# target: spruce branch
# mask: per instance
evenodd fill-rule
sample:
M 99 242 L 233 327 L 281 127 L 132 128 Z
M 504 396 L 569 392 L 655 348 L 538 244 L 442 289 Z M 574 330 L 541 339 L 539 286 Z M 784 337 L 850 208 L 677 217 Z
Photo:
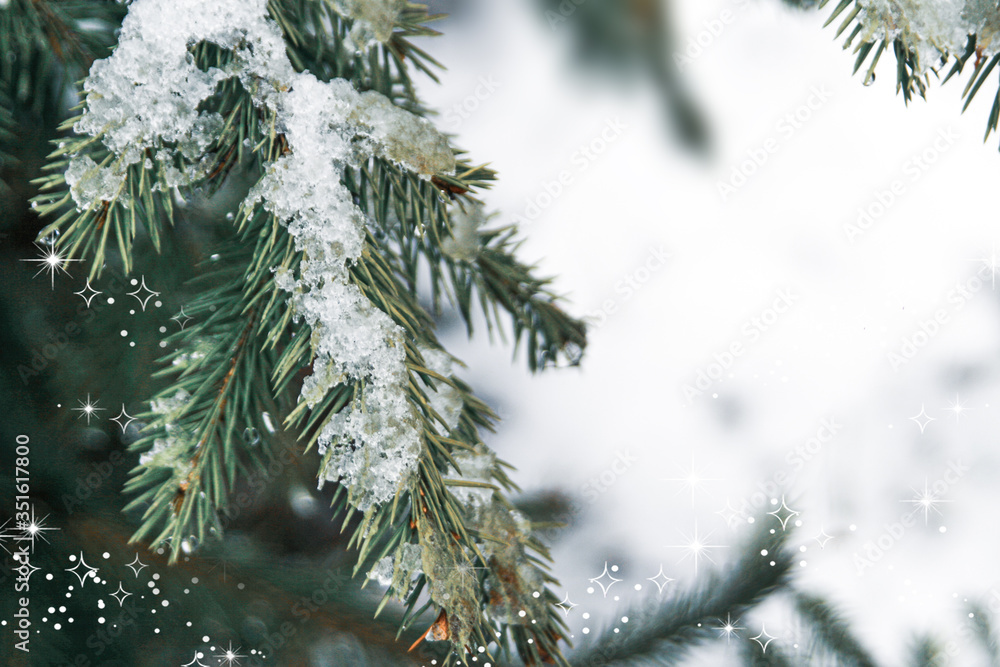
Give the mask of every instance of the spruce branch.
M 147 422 L 142 436 L 131 448 L 144 453 L 124 491 L 138 495 L 125 509 L 144 508 L 142 524 L 132 540 L 170 545 L 172 562 L 176 561 L 186 540 L 193 537 L 200 543 L 222 530 L 216 517 L 227 507 L 230 492 L 238 475 L 251 468 L 263 469 L 270 455 L 271 438 L 265 438 L 261 447 L 243 437 L 246 432 L 259 433 L 268 431 L 262 415 L 279 407 L 267 387 L 277 354 L 261 345 L 262 317 L 254 306 L 246 307 L 243 299 L 258 292 L 258 284 L 243 282 L 243 261 L 250 260 L 250 253 L 234 250 L 224 266 L 202 276 L 201 282 L 218 282 L 218 286 L 205 289 L 186 311 L 196 323 L 166 339 L 167 344 L 183 342 L 184 346 L 164 358 L 165 367 L 153 377 L 169 379 L 164 390 L 153 398 L 151 411 L 139 416 Z
M 874 80 L 876 66 L 884 53 L 891 52 L 896 60 L 896 88 L 907 104 L 916 95 L 926 97 L 931 75 L 940 79 L 945 71 L 942 83 L 962 72 L 968 60 L 975 55 L 973 71 L 962 93 L 964 112 L 991 75 L 1000 59 L 996 37 L 1000 21 L 1000 9 L 992 2 L 968 2 L 955 4 L 955 11 L 949 16 L 934 14 L 935 8 L 916 2 L 904 2 L 879 5 L 868 0 L 841 0 L 834 7 L 825 25 L 844 16 L 835 34 L 837 38 L 853 25 L 844 44 L 845 50 L 855 44 L 854 74 L 866 67 L 863 82 L 867 86 Z M 984 142 L 996 128 L 1000 119 L 1000 87 L 999 85 L 987 121 Z M 956 41 L 955 34 L 966 33 L 961 42 Z M 819 8 L 826 6 L 830 0 L 821 0 Z
M 826 601 L 814 595 L 798 592 L 794 596 L 795 607 L 801 617 L 808 622 L 812 635 L 825 652 L 836 659 L 838 665 L 851 665 L 855 667 L 876 667 L 876 662 L 852 633 L 849 626 L 837 611 Z
M 131 271 L 137 243 L 158 248 L 172 226 L 176 207 L 202 192 L 210 195 L 237 173 L 253 183 L 216 265 L 202 275 L 201 295 L 187 309 L 199 322 L 165 341 L 180 348 L 166 357 L 142 439 L 133 446 L 143 455 L 126 488 L 144 514 L 133 541 L 168 542 L 173 562 L 193 539 L 202 542 L 220 529 L 217 518 L 241 473 L 262 463 L 266 447 L 251 451 L 238 434 L 258 427 L 264 410 L 276 410 L 290 429 L 323 454 L 319 480 L 339 481 L 333 505 L 359 554 L 355 573 L 378 571 L 387 579 L 385 599 L 403 599 L 407 622 L 419 622 L 423 606 L 437 613 L 429 638 L 448 641 L 461 652 L 495 644 L 530 664 L 565 663 L 558 646 L 563 629 L 543 564 L 549 555 L 502 494 L 515 485 L 480 438 L 479 428 L 492 428 L 496 415 L 451 373 L 452 360 L 437 343 L 432 316 L 417 302 L 416 265 L 422 259 L 433 265 L 433 291 L 448 289 L 466 316 L 474 284 L 486 314 L 500 306 L 512 316 L 515 341 L 525 340 L 533 370 L 567 351 L 575 358 L 585 342 L 582 324 L 563 314 L 543 281 L 513 257 L 512 231 L 482 232 L 468 225 L 474 192 L 494 178 L 491 170 L 469 164 L 423 119 L 403 60 L 425 69 L 435 64 L 408 39 L 434 33 L 421 23 L 431 18 L 417 5 L 287 0 L 251 3 L 222 2 L 205 22 L 185 22 L 184 10 L 156 0 L 132 3 L 116 53 L 85 82 L 86 100 L 81 112 L 62 127 L 77 132 L 54 151 L 35 206 L 54 221 L 41 232 L 63 231 L 57 245 L 70 257 L 86 257 L 96 278 L 110 258 Z M 147 53 L 142 31 L 152 25 L 189 31 Z M 158 78 L 148 82 L 142 69 L 150 56 L 157 60 Z M 461 653 L 449 653 L 445 665 L 461 659 Z
M 759 603 L 788 584 L 794 558 L 786 547 L 790 533 L 779 531 L 774 534 L 759 528 L 743 549 L 741 558 L 728 569 L 715 571 L 699 580 L 692 588 L 664 602 L 651 597 L 642 607 L 627 614 L 633 621 L 616 633 L 607 630 L 596 636 L 588 646 L 579 649 L 572 659 L 574 667 L 594 667 L 632 661 L 653 665 L 672 665 L 680 662 L 693 647 L 711 639 L 715 634 L 713 626 L 729 615 L 738 618 Z M 761 556 L 761 550 L 767 550 L 768 556 Z

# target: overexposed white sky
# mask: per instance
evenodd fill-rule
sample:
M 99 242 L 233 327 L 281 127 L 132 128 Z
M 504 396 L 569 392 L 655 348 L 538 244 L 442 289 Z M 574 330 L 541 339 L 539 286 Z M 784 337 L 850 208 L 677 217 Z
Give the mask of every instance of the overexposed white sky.
M 554 546 L 555 573 L 576 607 L 568 616 L 577 638 L 657 588 L 646 579 L 662 568 L 676 587 L 694 578 L 694 561 L 677 548 L 697 531 L 715 546 L 708 554 L 721 564 L 748 532 L 717 514 L 729 502 L 736 507 L 778 472 L 790 478 L 782 492 L 802 523 L 792 541 L 802 551 L 799 583 L 836 601 L 878 657 L 897 664 L 914 631 L 933 630 L 943 641 L 962 631 L 964 598 L 1000 602 L 1000 542 L 992 509 L 1000 499 L 996 427 L 1000 413 L 1000 296 L 984 263 L 1000 240 L 993 187 L 1000 177 L 996 135 L 982 141 L 994 83 L 961 115 L 962 81 L 953 81 L 906 106 L 895 93 L 894 58 L 886 54 L 871 87 L 850 73 L 854 58 L 822 24 L 826 13 L 792 11 L 775 0 L 676 2 L 671 7 L 681 45 L 728 9 L 735 17 L 686 70 L 688 84 L 709 118 L 716 151 L 708 161 L 691 156 L 672 141 L 656 94 L 577 75 L 566 35 L 551 30 L 531 2 L 468 2 L 461 20 L 447 20 L 426 48 L 448 67 L 441 84 L 420 86 L 430 107 L 446 110 L 474 95 L 483 76 L 496 86 L 464 120 L 444 114 L 436 121 L 479 161 L 492 163 L 501 179 L 485 199 L 500 223 L 511 220 L 565 170 L 571 182 L 524 230 L 523 257 L 537 261 L 580 315 L 613 310 L 592 333 L 582 367 L 531 376 L 506 347 L 453 332 L 444 342 L 470 365 L 464 376 L 497 405 L 504 420 L 491 444 L 519 469 L 514 478 L 527 490 L 556 487 L 584 497 L 587 480 L 610 470 L 620 450 L 635 459 L 587 509 L 579 526 Z M 909 502 L 950 468 L 961 472 L 940 491 L 925 523 L 922 509 L 898 539 L 888 527 L 918 507 Z M 743 621 L 752 637 L 766 620 L 768 631 L 794 653 L 794 628 L 768 610 Z M 718 188 L 748 156 L 770 147 L 766 162 L 724 201 Z M 844 228 L 893 188 L 892 201 L 868 229 L 850 239 Z M 719 356 L 725 361 L 725 376 L 690 401 L 683 391 Z M 578 150 L 601 135 L 610 122 L 624 129 L 584 169 Z M 799 464 L 795 456 L 825 421 L 838 424 L 836 435 Z M 619 566 L 617 583 L 604 598 L 588 579 L 600 575 L 605 563 Z M 891 546 L 860 573 L 857 559 L 878 539 Z M 977 664 L 978 655 L 965 640 L 952 665 Z M 693 467 L 706 479 L 694 493 L 680 481 Z M 904 338 L 920 348 L 894 368 L 889 353 L 902 354 Z M 694 655 L 689 664 L 718 664 L 724 652 Z M 653 251 L 670 253 L 666 264 L 647 272 Z M 781 313 L 768 312 L 783 293 L 792 304 Z M 922 431 L 912 418 L 922 411 L 933 419 Z M 834 537 L 822 549 L 814 538 L 822 530 Z M 736 342 L 742 352 L 729 361 L 724 354 Z M 793 127 L 784 119 L 797 111 L 804 120 Z M 639 289 L 623 289 L 630 275 Z

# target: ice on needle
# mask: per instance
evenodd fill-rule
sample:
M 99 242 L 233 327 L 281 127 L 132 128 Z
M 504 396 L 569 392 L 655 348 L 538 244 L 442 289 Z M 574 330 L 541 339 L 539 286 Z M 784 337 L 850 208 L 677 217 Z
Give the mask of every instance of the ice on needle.
M 397 107 L 377 92 L 359 92 L 346 80 L 321 81 L 308 72 L 296 72 L 288 58 L 281 30 L 268 15 L 266 0 L 134 0 L 124 21 L 118 46 L 110 58 L 95 63 L 85 85 L 86 107 L 75 131 L 100 138 L 112 155 L 100 165 L 83 153 L 72 157 L 66 176 L 78 209 L 83 210 L 103 201 L 122 201 L 127 168 L 152 156 L 169 176 L 167 186 L 183 186 L 202 178 L 213 161 L 206 153 L 221 134 L 222 117 L 198 108 L 228 78 L 237 77 L 259 107 L 273 111 L 291 150 L 273 163 L 245 200 L 244 207 L 263 206 L 286 226 L 303 258 L 298 275 L 275 274 L 278 287 L 289 292 L 293 311 L 312 328 L 313 372 L 304 382 L 300 399 L 313 407 L 336 384 L 353 380 L 364 388 L 359 400 L 330 418 L 317 438 L 321 451 L 329 451 L 326 479 L 339 479 L 349 488 L 351 501 L 363 510 L 388 500 L 412 479 L 420 449 L 422 422 L 407 395 L 408 377 L 404 331 L 349 281 L 349 267 L 361 257 L 367 220 L 340 179 L 343 170 L 376 155 L 425 176 L 454 171 L 455 159 L 446 139 L 426 120 Z M 198 69 L 190 49 L 205 40 L 233 52 L 234 57 L 226 69 Z M 455 412 L 453 402 L 437 397 L 435 408 L 451 417 Z M 163 449 L 146 458 L 149 464 L 160 459 Z M 381 23 L 374 36 L 383 39 Z

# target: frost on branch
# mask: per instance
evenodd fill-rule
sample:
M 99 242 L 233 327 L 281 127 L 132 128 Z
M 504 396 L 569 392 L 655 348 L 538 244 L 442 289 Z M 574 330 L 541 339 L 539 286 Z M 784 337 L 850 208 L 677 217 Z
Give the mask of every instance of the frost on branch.
M 425 383 L 431 408 L 443 421 L 446 432 L 454 428 L 458 423 L 463 406 L 463 400 L 460 392 L 453 387 L 441 381 L 436 381 L 433 389 Z M 429 370 L 447 378 L 451 375 L 453 363 L 452 358 L 444 351 L 427 348 L 421 348 L 421 353 Z
M 492 451 L 481 444 L 472 451 L 456 453 L 453 458 L 459 467 L 446 480 L 479 483 L 487 486 L 453 485 L 448 487 L 461 506 L 467 527 L 488 538 L 478 541 L 478 547 L 488 566 L 484 583 L 490 615 L 497 620 L 513 625 L 529 625 L 533 620 L 544 617 L 546 601 L 540 595 L 545 585 L 541 572 L 533 566 L 525 551 L 532 527 L 527 519 L 500 499 L 492 487 L 497 460 Z M 447 611 L 456 634 L 466 631 L 473 614 L 466 606 L 475 593 L 472 587 L 477 579 L 472 552 L 458 553 L 442 548 L 441 542 L 448 539 L 428 523 L 420 532 L 424 568 L 430 578 L 429 592 L 433 600 Z
M 321 81 L 308 72 L 297 73 L 288 58 L 280 28 L 268 17 L 266 0 L 137 0 L 131 4 L 114 55 L 95 64 L 86 83 L 86 111 L 74 127 L 78 133 L 99 137 L 112 154 L 107 164 L 97 165 L 86 154 L 72 156 L 66 177 L 78 207 L 83 210 L 103 200 L 112 200 L 124 185 L 128 166 L 152 156 L 160 162 L 164 188 L 190 184 L 201 178 L 213 160 L 205 151 L 221 136 L 222 118 L 198 109 L 222 81 L 236 77 L 258 106 L 276 114 L 276 129 L 284 134 L 289 151 L 272 164 L 242 205 L 246 211 L 261 205 L 286 226 L 303 258 L 297 275 L 275 274 L 277 287 L 290 293 L 295 316 L 312 329 L 313 372 L 303 383 L 300 399 L 311 407 L 336 385 L 351 381 L 361 388 L 353 404 L 333 415 L 322 429 L 317 442 L 326 462 L 322 477 L 344 482 L 352 503 L 364 511 L 390 499 L 412 480 L 421 446 L 422 420 L 409 400 L 404 331 L 349 281 L 349 267 L 361 257 L 367 220 L 340 179 L 344 170 L 377 155 L 425 176 L 453 171 L 456 160 L 445 138 L 424 119 L 404 111 L 376 92 L 359 93 L 346 80 Z M 199 70 L 189 49 L 206 41 L 232 51 L 233 57 L 225 69 Z M 358 16 L 378 38 L 401 7 L 399 2 L 361 4 L 386 11 Z M 439 397 L 440 412 L 452 416 L 454 406 Z M 163 457 L 173 446 L 166 442 L 149 456 Z
M 151 401 L 151 413 L 165 421 L 166 438 L 157 438 L 149 450 L 140 455 L 139 463 L 144 466 L 155 468 L 167 468 L 173 470 L 173 478 L 177 483 L 187 471 L 189 458 L 194 443 L 184 429 L 174 423 L 191 397 L 187 391 L 180 389 L 173 396 Z
M 400 544 L 395 553 L 379 560 L 367 575 L 368 579 L 377 580 L 382 586 L 391 586 L 398 592 L 397 597 L 404 598 L 411 588 L 413 580 L 422 573 L 422 549 L 417 545 L 405 542 Z
M 442 241 L 442 251 L 452 259 L 470 262 L 474 261 L 479 255 L 481 245 L 479 230 L 486 222 L 486 217 L 483 205 L 478 203 L 469 205 L 469 210 L 456 206 L 451 213 L 452 236 Z
M 401 11 L 405 8 L 406 0 L 335 0 L 334 6 L 341 15 L 355 20 L 350 32 L 349 37 L 355 49 L 362 49 L 376 42 L 386 43 L 390 39 L 397 20 Z
M 936 64 L 943 55 L 963 54 L 969 34 L 977 34 L 977 45 L 986 56 L 995 53 L 998 45 L 997 32 L 1000 28 L 1000 17 L 995 0 L 862 0 L 862 38 L 866 41 L 874 39 L 900 39 L 907 48 L 916 53 L 922 71 Z

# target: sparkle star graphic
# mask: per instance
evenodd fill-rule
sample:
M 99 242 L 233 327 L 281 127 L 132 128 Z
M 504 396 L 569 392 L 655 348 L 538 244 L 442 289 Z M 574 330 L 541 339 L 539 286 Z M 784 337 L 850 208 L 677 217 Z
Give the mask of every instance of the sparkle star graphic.
M 136 553 L 135 557 L 132 563 L 125 565 L 132 569 L 137 579 L 140 571 L 146 567 L 148 567 L 148 565 L 142 563 L 139 558 L 138 553 Z
M 75 574 L 79 580 L 82 587 L 88 578 L 95 577 L 99 569 L 88 565 L 85 563 L 82 551 L 81 551 L 76 565 L 72 568 L 68 568 L 65 570 Z
M 783 496 L 782 497 L 780 505 L 776 510 L 768 513 L 769 515 L 774 516 L 780 523 L 783 531 L 786 530 L 789 521 L 800 513 L 788 507 Z
M 762 649 L 762 653 L 766 653 L 766 648 L 776 637 L 769 635 L 766 631 L 764 624 L 763 623 L 761 633 L 751 639 L 759 644 Z
M 94 412 L 106 410 L 103 408 L 96 407 L 100 400 L 92 401 L 89 393 L 88 393 L 86 402 L 78 399 L 80 406 L 79 408 L 72 408 L 73 410 L 81 413 L 78 417 L 78 419 L 86 416 L 88 425 L 90 424 L 90 419 L 97 416 Z
M 701 491 L 707 495 L 708 493 L 704 486 L 704 482 L 721 481 L 717 478 L 711 478 L 703 476 L 704 470 L 696 467 L 693 456 L 690 470 L 683 471 L 683 476 L 676 478 L 663 478 L 664 481 L 681 482 L 681 488 L 678 493 L 690 488 L 692 508 L 694 506 L 696 491 Z
M 971 408 L 966 408 L 956 393 L 955 403 L 949 403 L 947 410 L 953 413 L 957 421 L 967 412 L 971 410 Z
M 210 573 L 215 571 L 217 569 L 221 569 L 222 581 L 226 583 L 228 574 L 228 567 L 232 561 L 223 556 L 219 557 L 205 557 L 205 560 L 213 563 L 212 567 L 209 570 Z M 454 567 L 457 571 L 458 566 Z
M 732 528 L 739 523 L 738 519 L 740 518 L 740 511 L 732 506 L 729 498 L 727 498 L 725 507 L 715 512 L 716 514 L 720 515 L 726 523 L 728 527 Z
M 220 665 L 224 663 L 229 666 L 234 665 L 238 665 L 240 664 L 238 659 L 246 657 L 245 655 L 238 654 L 240 647 L 234 650 L 232 648 L 231 641 L 223 654 L 216 655 L 215 657 L 220 659 Z
M 121 413 L 116 417 L 111 418 L 110 421 L 118 422 L 123 434 L 130 423 L 136 419 L 127 414 L 124 404 L 122 404 Z
M 597 577 L 589 579 L 590 582 L 598 584 L 601 588 L 605 597 L 606 597 L 608 590 L 616 583 L 623 580 L 618 579 L 611 575 L 608 568 L 607 562 L 605 562 L 604 569 L 601 575 Z M 606 577 L 610 581 L 606 585 L 604 581 Z
M 929 490 L 926 477 L 923 491 L 913 488 L 915 495 L 913 499 L 909 500 L 901 500 L 900 502 L 912 504 L 915 506 L 911 515 L 916 512 L 922 510 L 925 517 L 925 525 L 927 525 L 929 517 L 929 512 L 932 510 L 940 515 L 942 514 L 936 506 L 940 503 L 949 502 L 954 502 L 951 500 L 945 500 L 938 497 L 938 494 Z
M 24 581 L 28 581 L 33 573 L 39 571 L 41 568 L 36 567 L 29 562 L 24 562 L 16 570 L 19 576 L 19 579 L 23 579 Z
M 559 607 L 563 610 L 566 617 L 571 610 L 571 609 L 578 605 L 571 602 L 567 593 L 563 601 L 555 604 L 555 606 Z
M 720 625 L 715 628 L 719 633 L 719 637 L 725 637 L 728 643 L 733 636 L 739 637 L 738 630 L 746 629 L 738 625 L 740 618 L 733 622 L 731 619 L 731 614 L 727 613 L 727 617 L 724 623 L 719 618 Z
M 81 290 L 73 294 L 78 295 L 85 301 L 87 307 L 90 308 L 93 298 L 103 293 L 103 292 L 96 290 L 91 286 L 88 277 L 85 287 Z
M 658 573 L 652 577 L 646 579 L 653 582 L 658 587 L 658 592 L 662 594 L 662 591 L 665 586 L 675 580 L 664 575 L 662 563 L 661 563 Z
M 710 544 L 706 541 L 710 538 L 714 531 L 709 532 L 707 535 L 701 536 L 696 521 L 694 533 L 691 537 L 681 533 L 685 543 L 678 545 L 671 545 L 671 548 L 677 548 L 684 549 L 686 553 L 682 554 L 681 562 L 689 557 L 693 558 L 695 569 L 695 575 L 697 575 L 700 560 L 703 558 L 714 564 L 715 562 L 709 553 L 711 549 L 727 548 L 726 546 Z
M 200 662 L 199 658 L 204 656 L 202 654 L 196 651 L 191 661 L 181 666 L 184 667 L 208 667 Z
M 12 552 L 5 546 L 5 541 L 12 539 L 15 535 L 14 531 L 10 531 L 6 528 L 12 519 L 7 519 L 0 527 L 0 547 L 9 554 Z
M 813 538 L 818 543 L 821 549 L 825 549 L 825 545 L 835 537 L 826 533 L 825 528 L 821 528 L 821 533 Z
M 183 306 L 182 306 L 178 314 L 169 318 L 177 322 L 181 330 L 183 330 L 188 322 L 193 318 L 185 313 Z
M 989 269 L 991 276 L 991 289 L 995 290 L 997 273 L 1000 272 L 1000 257 L 997 253 L 995 244 L 991 247 L 991 252 L 988 257 L 984 256 L 969 261 L 977 261 L 981 263 L 984 269 Z
M 82 261 L 78 259 L 69 259 L 62 256 L 52 247 L 45 248 L 35 243 L 40 253 L 37 258 L 27 259 L 20 260 L 40 264 L 40 269 L 36 272 L 35 277 L 46 271 L 50 274 L 51 289 L 54 289 L 54 279 L 57 272 L 61 271 L 67 275 L 70 275 L 65 266 L 68 262 Z
M 30 510 L 30 517 L 27 522 L 23 522 L 18 525 L 18 529 L 19 533 L 14 536 L 15 541 L 28 541 L 31 552 L 34 552 L 36 538 L 48 543 L 48 539 L 44 536 L 46 532 L 54 530 L 59 530 L 59 528 L 46 525 L 47 515 L 40 520 L 36 518 L 33 504 Z
M 132 594 L 124 590 L 120 581 L 118 588 L 116 592 L 109 594 L 113 597 L 119 602 L 120 607 L 123 606 L 124 600 Z
M 928 424 L 936 419 L 926 414 L 923 403 L 920 412 L 909 419 L 916 423 L 920 429 L 921 434 L 923 434 Z
M 133 292 L 128 293 L 129 296 L 134 296 L 140 304 L 143 311 L 145 310 L 146 305 L 151 298 L 160 294 L 160 293 L 152 290 L 148 287 L 145 284 L 144 276 L 142 276 L 140 286 Z

